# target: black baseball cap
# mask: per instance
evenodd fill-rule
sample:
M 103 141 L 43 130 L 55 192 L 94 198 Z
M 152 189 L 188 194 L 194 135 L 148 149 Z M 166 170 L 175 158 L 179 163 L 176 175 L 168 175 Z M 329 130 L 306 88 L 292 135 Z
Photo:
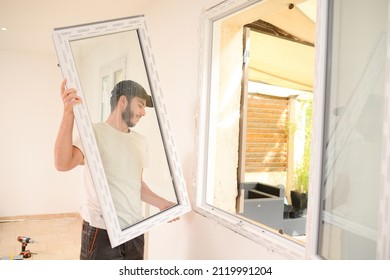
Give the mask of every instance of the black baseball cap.
M 146 100 L 146 106 L 149 107 L 153 107 L 153 103 L 152 98 L 140 84 L 134 81 L 130 80 L 125 80 L 116 84 L 113 89 L 111 93 L 112 97 L 116 96 L 116 99 L 123 95 L 127 96 L 128 97 L 136 96 L 142 98 Z

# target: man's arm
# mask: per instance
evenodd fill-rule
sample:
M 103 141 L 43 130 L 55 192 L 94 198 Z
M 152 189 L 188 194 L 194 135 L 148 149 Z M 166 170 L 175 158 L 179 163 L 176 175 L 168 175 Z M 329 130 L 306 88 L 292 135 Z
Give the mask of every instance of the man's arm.
M 142 180 L 141 183 L 141 200 L 160 209 L 160 211 L 167 209 L 175 205 L 177 205 L 176 204 L 163 198 L 159 196 L 150 189 L 146 183 Z M 176 221 L 180 219 L 180 216 L 169 221 L 167 222 L 172 222 Z
M 152 191 L 146 183 L 142 180 L 141 183 L 141 200 L 147 203 L 160 209 L 160 211 L 167 209 L 175 205 L 176 204 L 163 198 Z
M 61 96 L 64 106 L 64 110 L 58 134 L 55 143 L 54 152 L 55 162 L 55 166 L 57 170 L 62 171 L 67 171 L 73 168 L 78 165 L 83 163 L 84 157 L 81 151 L 77 148 L 73 146 L 73 142 L 72 137 L 73 133 L 74 119 L 73 107 L 78 104 L 82 102 L 81 98 L 77 95 L 77 91 L 74 89 L 66 89 L 66 80 L 64 80 L 61 85 Z

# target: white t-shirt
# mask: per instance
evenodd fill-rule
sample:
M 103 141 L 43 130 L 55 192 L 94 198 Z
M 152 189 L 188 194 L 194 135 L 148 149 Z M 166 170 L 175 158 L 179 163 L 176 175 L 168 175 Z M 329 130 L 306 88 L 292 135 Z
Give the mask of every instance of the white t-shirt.
M 102 123 L 92 124 L 100 155 L 114 204 L 121 228 L 123 229 L 143 219 L 142 212 L 141 191 L 142 169 L 147 167 L 148 149 L 146 138 L 140 134 L 132 130 L 128 133 L 121 132 L 104 122 Z M 106 229 L 102 213 L 89 170 L 87 159 L 86 161 L 84 184 L 82 194 L 81 217 L 95 227 Z M 74 144 L 77 147 L 85 154 L 80 141 L 76 140 Z

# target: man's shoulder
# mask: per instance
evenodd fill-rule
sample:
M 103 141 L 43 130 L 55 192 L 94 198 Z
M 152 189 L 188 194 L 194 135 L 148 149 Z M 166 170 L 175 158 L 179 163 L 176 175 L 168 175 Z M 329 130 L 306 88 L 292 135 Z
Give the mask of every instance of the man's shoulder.
M 146 139 L 146 137 L 139 132 L 134 130 L 131 130 L 131 132 L 133 136 L 134 137 L 141 140 L 145 141 Z
M 105 123 L 103 122 L 96 122 L 98 123 L 93 123 L 91 124 L 93 128 L 102 127 L 106 126 L 105 125 Z
M 110 129 L 110 128 L 108 124 L 104 122 L 99 122 L 95 123 L 92 123 L 92 127 L 95 133 L 97 132 L 101 133 L 105 132 L 106 134 Z

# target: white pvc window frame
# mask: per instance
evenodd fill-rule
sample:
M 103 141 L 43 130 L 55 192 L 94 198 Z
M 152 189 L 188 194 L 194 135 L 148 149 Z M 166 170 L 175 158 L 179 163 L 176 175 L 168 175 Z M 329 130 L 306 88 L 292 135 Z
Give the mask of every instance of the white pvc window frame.
M 207 197 L 213 187 L 209 182 L 213 175 L 212 167 L 208 167 L 213 160 L 210 156 L 210 149 L 213 149 L 213 133 L 216 129 L 216 125 L 215 120 L 211 117 L 213 114 L 213 104 L 216 97 L 212 90 L 212 79 L 215 79 L 218 75 L 213 68 L 214 61 L 212 57 L 213 45 L 219 42 L 213 42 L 213 26 L 214 22 L 226 16 L 259 3 L 263 0 L 228 0 L 204 12 L 201 21 L 201 41 L 199 77 L 199 95 L 197 127 L 197 158 L 196 183 L 196 206 L 194 210 L 198 213 L 204 216 L 214 220 L 218 223 L 236 232 L 273 251 L 292 259 L 302 259 L 305 255 L 305 249 L 302 245 L 285 236 L 277 234 L 270 230 L 265 226 L 242 218 L 238 216 L 224 211 L 207 203 Z
M 196 187 L 196 206 L 195 211 L 273 251 L 292 259 L 322 259 L 318 253 L 319 231 L 321 220 L 321 202 L 323 145 L 325 114 L 325 94 L 328 86 L 326 80 L 327 74 L 328 52 L 327 45 L 332 35 L 328 29 L 329 20 L 333 15 L 329 15 L 329 0 L 317 0 L 315 74 L 315 86 L 314 91 L 312 145 L 310 175 L 310 187 L 306 235 L 306 241 L 304 246 L 296 243 L 269 230 L 263 225 L 242 219 L 236 215 L 225 212 L 207 203 L 208 188 L 213 188 L 208 185 L 208 175 L 209 151 L 213 147 L 209 145 L 209 139 L 213 138 L 214 120 L 210 118 L 212 111 L 213 96 L 211 79 L 213 71 L 212 51 L 213 39 L 213 22 L 225 16 L 260 2 L 262 0 L 228 0 L 204 12 L 201 21 L 201 39 L 199 83 L 199 96 L 197 128 L 198 132 L 197 139 L 197 166 L 195 183 Z M 383 134 L 385 146 L 382 161 L 382 191 L 379 209 L 380 224 L 377 243 L 377 259 L 390 259 L 390 214 L 388 210 L 390 206 L 390 153 L 390 78 L 386 78 L 386 98 Z M 387 43 L 386 69 L 389 69 L 390 61 L 390 39 Z
M 80 96 L 84 97 L 71 49 L 70 42 L 74 40 L 86 39 L 97 36 L 111 34 L 119 32 L 137 30 L 152 96 L 170 170 L 178 202 L 176 206 L 152 216 L 130 227 L 123 230 L 120 227 L 99 153 L 87 108 L 84 102 L 74 108 L 75 120 L 81 140 L 85 150 L 85 155 L 89 163 L 92 178 L 103 214 L 112 247 L 115 247 L 156 227 L 190 211 L 191 209 L 182 170 L 171 133 L 158 76 L 147 30 L 144 15 L 137 16 L 67 27 L 55 28 L 52 35 L 63 77 L 67 79 L 67 86 L 75 88 Z
M 337 56 L 337 53 L 331 53 L 328 47 L 333 37 L 339 34 L 333 34 L 329 27 L 331 21 L 340 16 L 337 3 L 333 0 L 318 0 L 317 10 L 316 53 L 315 97 L 313 107 L 313 123 L 312 142 L 312 151 L 310 180 L 311 190 L 309 197 L 309 221 L 307 230 L 306 251 L 306 258 L 313 259 L 323 259 L 319 254 L 319 245 L 320 225 L 323 219 L 322 215 L 327 215 L 321 212 L 321 208 L 323 197 L 322 189 L 324 132 L 326 119 L 325 107 L 326 101 L 326 94 L 331 94 L 331 90 L 330 86 L 327 82 L 327 77 L 331 75 L 328 65 L 330 55 Z M 390 167 L 390 137 L 389 133 L 390 123 L 390 84 L 389 71 L 390 59 L 389 55 L 390 45 L 389 34 L 387 37 L 386 51 L 387 55 L 385 59 L 386 69 L 385 92 L 385 99 L 383 121 L 383 151 L 381 165 L 381 194 L 378 203 L 379 213 L 377 239 L 377 259 L 390 259 L 390 175 L 388 171 Z M 387 20 L 390 24 L 390 1 L 388 8 L 389 11 Z M 335 5 L 332 10 L 331 5 Z

